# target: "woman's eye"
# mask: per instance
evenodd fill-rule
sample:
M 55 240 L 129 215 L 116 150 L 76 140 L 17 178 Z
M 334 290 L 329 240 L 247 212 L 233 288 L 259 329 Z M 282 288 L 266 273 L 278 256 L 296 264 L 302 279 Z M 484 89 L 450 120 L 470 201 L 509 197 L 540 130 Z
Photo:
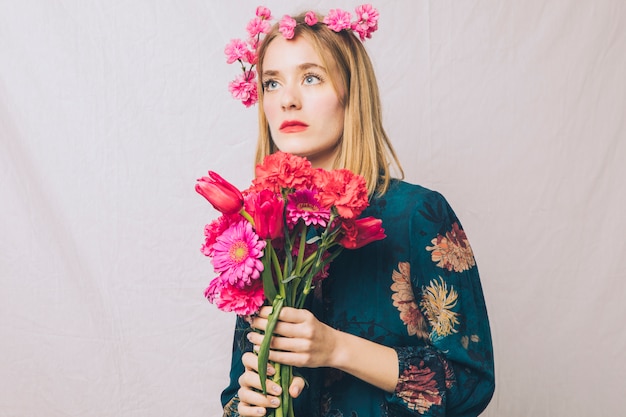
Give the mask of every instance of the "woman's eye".
M 267 91 L 271 91 L 277 89 L 279 86 L 278 82 L 274 80 L 269 80 L 264 82 L 264 89 Z
M 312 85 L 320 83 L 321 81 L 320 77 L 319 77 L 315 75 L 307 75 L 304 79 L 304 84 L 308 85 Z

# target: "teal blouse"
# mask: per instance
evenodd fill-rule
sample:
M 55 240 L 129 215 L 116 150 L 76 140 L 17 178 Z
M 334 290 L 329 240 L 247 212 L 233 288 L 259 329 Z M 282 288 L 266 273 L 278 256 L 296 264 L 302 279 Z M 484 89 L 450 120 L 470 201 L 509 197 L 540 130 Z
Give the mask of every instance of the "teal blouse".
M 471 247 L 457 217 L 442 195 L 419 186 L 393 180 L 385 196 L 373 198 L 363 215 L 381 218 L 387 235 L 385 239 L 356 250 L 346 250 L 331 264 L 330 276 L 317 287 L 308 307 L 320 320 L 335 328 L 396 349 L 399 360 L 399 375 L 395 392 L 387 393 L 346 373 L 330 368 L 300 369 L 310 385 L 294 403 L 296 417 L 461 416 L 477 416 L 489 403 L 495 387 L 492 344 L 487 314 L 478 272 Z M 238 378 L 244 372 L 240 356 L 252 347 L 245 337 L 249 325 L 239 317 L 236 325 L 229 385 L 221 395 L 225 416 L 236 416 Z

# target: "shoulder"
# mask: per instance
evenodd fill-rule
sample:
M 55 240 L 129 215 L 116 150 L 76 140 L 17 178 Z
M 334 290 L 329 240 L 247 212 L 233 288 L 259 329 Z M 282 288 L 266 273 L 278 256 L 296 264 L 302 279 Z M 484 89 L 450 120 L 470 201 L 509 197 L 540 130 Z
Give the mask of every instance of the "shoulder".
M 430 208 L 441 211 L 445 210 L 449 210 L 449 205 L 446 199 L 440 192 L 426 188 L 420 185 L 409 183 L 405 181 L 395 179 L 392 180 L 386 193 L 382 196 L 373 198 L 371 203 L 374 205 L 383 203 L 386 206 L 391 206 L 396 208 L 414 212 L 418 212 L 421 210 L 430 210 Z

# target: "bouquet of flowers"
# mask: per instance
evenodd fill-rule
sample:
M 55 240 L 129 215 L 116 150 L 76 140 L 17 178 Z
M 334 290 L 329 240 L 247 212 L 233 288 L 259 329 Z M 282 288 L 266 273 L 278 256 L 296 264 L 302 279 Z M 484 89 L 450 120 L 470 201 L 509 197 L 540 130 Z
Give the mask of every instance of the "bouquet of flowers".
M 254 314 L 264 305 L 273 306 L 258 356 L 261 385 L 265 394 L 270 340 L 281 310 L 284 306 L 303 308 L 307 296 L 318 282 L 327 277 L 330 262 L 338 256 L 343 248 L 355 249 L 385 237 L 382 221 L 372 217 L 358 218 L 368 204 L 368 195 L 364 178 L 345 169 L 327 170 L 313 168 L 307 159 L 286 153 L 278 152 L 268 156 L 256 168 L 256 177 L 249 188 L 242 192 L 211 170 L 209 176 L 200 178 L 195 189 L 223 214 L 204 227 L 205 241 L 200 251 L 210 257 L 217 277 L 212 280 L 204 295 L 221 310 L 235 313 L 242 316 Z M 288 389 L 293 375 L 292 367 L 274 363 L 276 371 L 273 380 L 283 387 L 281 405 L 275 412 L 276 417 L 294 416 Z

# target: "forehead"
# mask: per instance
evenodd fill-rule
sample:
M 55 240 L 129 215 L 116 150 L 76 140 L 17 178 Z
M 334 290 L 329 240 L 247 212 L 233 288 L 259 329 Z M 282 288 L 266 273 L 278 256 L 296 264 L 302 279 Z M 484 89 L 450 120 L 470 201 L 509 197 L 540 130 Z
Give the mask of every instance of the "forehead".
M 323 67 L 323 61 L 310 42 L 302 36 L 289 40 L 284 39 L 280 34 L 268 45 L 263 61 L 263 71 L 285 71 L 296 68 L 304 64 L 314 64 Z

